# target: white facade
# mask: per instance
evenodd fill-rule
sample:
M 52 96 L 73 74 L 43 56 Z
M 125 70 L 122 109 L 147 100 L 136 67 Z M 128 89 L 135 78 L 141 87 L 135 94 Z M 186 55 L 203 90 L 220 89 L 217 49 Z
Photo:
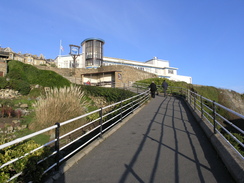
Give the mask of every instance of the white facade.
M 176 81 L 183 81 L 187 83 L 192 83 L 192 78 L 188 76 L 185 76 L 177 75 L 177 72 L 178 68 L 170 67 L 169 65 L 169 61 L 163 60 L 156 57 L 152 59 L 145 62 L 141 62 L 109 57 L 103 57 L 103 64 L 104 66 L 115 65 L 124 65 L 133 67 L 137 69 L 152 73 L 157 75 L 158 77 L 165 78 Z M 73 58 L 69 55 L 67 56 L 58 56 L 55 60 L 55 62 L 58 68 L 72 68 Z M 85 68 L 85 64 L 81 54 L 80 56 L 78 56 L 76 60 L 77 64 L 76 68 Z
M 56 60 L 55 58 L 54 62 L 58 68 L 73 68 L 73 59 L 70 55 L 66 55 L 64 56 L 60 56 L 56 57 Z M 85 66 L 82 62 L 82 57 L 81 55 L 77 57 L 76 60 L 76 68 L 85 68 Z

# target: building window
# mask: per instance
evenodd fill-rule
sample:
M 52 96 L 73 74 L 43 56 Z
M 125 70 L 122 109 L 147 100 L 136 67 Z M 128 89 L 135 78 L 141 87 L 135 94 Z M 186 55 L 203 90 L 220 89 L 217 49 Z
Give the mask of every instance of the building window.
M 86 44 L 86 57 L 87 59 L 92 58 L 92 41 L 88 41 Z
M 86 59 L 85 64 L 87 66 L 101 66 L 102 62 L 102 44 L 104 43 L 98 40 L 88 40 L 90 41 L 86 41 L 85 48 L 85 61 Z
M 173 70 L 168 70 L 168 74 L 174 74 Z

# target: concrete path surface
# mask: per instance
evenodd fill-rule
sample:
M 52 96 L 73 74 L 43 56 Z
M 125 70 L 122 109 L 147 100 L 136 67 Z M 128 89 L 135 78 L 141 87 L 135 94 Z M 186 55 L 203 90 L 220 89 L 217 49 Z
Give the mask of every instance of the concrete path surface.
M 213 183 L 217 182 L 222 183 L 229 183 L 234 182 L 230 175 L 219 158 L 202 130 L 195 120 L 182 100 L 172 97 L 162 97 L 160 95 L 153 99 L 135 115 L 118 130 L 106 139 L 80 160 L 61 176 L 55 183 L 150 183 L 188 183 L 192 182 L 197 183 Z

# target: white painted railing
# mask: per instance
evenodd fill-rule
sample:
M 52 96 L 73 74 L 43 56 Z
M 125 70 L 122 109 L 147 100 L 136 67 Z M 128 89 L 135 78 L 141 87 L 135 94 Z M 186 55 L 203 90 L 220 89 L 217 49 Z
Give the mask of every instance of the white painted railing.
M 7 143 L 0 145 L 0 151 L 5 148 L 11 148 L 11 146 L 18 144 L 37 136 L 48 132 L 50 133 L 55 130 L 55 138 L 33 150 L 19 157 L 16 157 L 7 162 L 0 164 L 0 171 L 14 163 L 15 163 L 26 157 L 32 153 L 44 148 L 48 146 L 51 151 L 49 156 L 39 160 L 36 166 L 42 166 L 42 163 L 47 161 L 53 162 L 44 170 L 43 175 L 52 170 L 58 170 L 61 163 L 69 158 L 96 138 L 101 137 L 104 133 L 110 129 L 115 125 L 131 114 L 143 104 L 148 101 L 149 97 L 149 90 L 146 91 L 129 98 L 93 111 L 91 112 L 77 117 L 54 125 L 26 136 L 17 139 Z M 77 121 L 82 120 L 87 121 L 86 118 L 93 115 L 97 118 L 93 119 L 85 124 L 78 127 L 61 135 L 62 130 L 67 126 L 72 124 Z M 15 179 L 23 173 L 21 172 L 16 172 L 8 181 Z

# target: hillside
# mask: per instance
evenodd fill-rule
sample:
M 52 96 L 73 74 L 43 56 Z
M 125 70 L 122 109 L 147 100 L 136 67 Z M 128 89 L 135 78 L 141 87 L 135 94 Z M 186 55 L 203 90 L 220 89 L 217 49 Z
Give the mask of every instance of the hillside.
M 184 82 L 177 82 L 163 78 L 151 78 L 143 80 L 137 82 L 148 84 L 146 85 L 148 85 L 153 81 L 154 81 L 156 85 L 161 86 L 161 85 L 164 79 L 168 82 L 169 86 L 175 87 L 179 87 L 191 89 L 198 93 L 198 94 L 203 96 L 211 100 L 213 100 L 224 106 L 233 110 L 243 115 L 244 115 L 244 94 L 241 94 L 231 90 L 217 88 L 212 86 L 208 86 L 198 85 L 188 84 Z M 235 117 L 232 118 L 235 119 Z
M 236 92 L 232 90 L 223 89 L 210 86 L 194 85 L 193 84 L 193 88 L 201 95 L 212 100 L 214 100 L 222 105 L 235 111 L 243 115 L 244 115 L 244 94 L 241 94 Z

